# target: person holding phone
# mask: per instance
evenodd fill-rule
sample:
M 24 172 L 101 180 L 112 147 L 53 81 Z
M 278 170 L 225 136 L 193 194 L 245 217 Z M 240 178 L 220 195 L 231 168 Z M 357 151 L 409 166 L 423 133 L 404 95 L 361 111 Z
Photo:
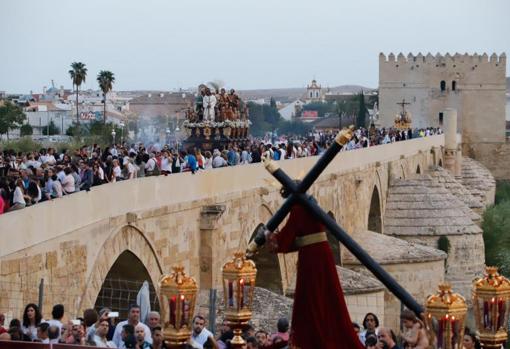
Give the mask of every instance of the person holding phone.
M 96 345 L 96 347 L 109 348 L 117 348 L 117 346 L 111 341 L 107 340 L 107 335 L 109 331 L 110 324 L 107 318 L 101 318 L 97 327 L 96 328 L 95 334 L 93 338 L 93 340 Z

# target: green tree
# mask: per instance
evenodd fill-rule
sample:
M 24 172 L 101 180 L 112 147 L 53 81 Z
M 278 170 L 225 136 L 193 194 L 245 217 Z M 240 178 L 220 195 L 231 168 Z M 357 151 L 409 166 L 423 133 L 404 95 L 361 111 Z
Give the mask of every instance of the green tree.
M 281 121 L 281 116 L 277 109 L 269 104 L 264 104 L 262 105 L 251 102 L 248 102 L 249 116 L 250 120 L 252 123 L 251 129 L 251 133 L 257 136 L 261 136 L 266 132 L 271 131 L 278 127 L 278 123 Z
M 366 116 L 368 113 L 368 111 L 365 104 L 365 100 L 363 91 L 361 91 L 358 95 L 358 111 L 356 119 L 356 127 L 366 127 Z
M 82 83 L 86 81 L 87 72 L 87 68 L 86 68 L 84 63 L 80 62 L 73 62 L 71 65 L 71 70 L 68 71 L 72 80 L 73 86 L 75 86 L 76 94 L 76 106 L 77 128 L 78 133 L 79 131 L 79 123 L 80 125 L 79 116 L 79 89 Z
M 28 124 L 23 124 L 20 128 L 20 137 L 29 136 L 33 134 L 33 129 L 31 125 L 27 123 Z
M 505 276 L 510 277 L 510 201 L 505 200 L 497 205 L 487 208 L 483 215 L 483 219 L 482 228 L 484 232 L 484 237 L 486 264 L 500 267 L 500 270 Z
M 300 121 L 287 121 L 282 119 L 278 125 L 278 133 L 283 134 L 289 136 L 306 136 L 312 131 L 313 127 L 310 123 L 304 123 Z
M 78 136 L 79 134 L 79 125 L 78 125 L 75 123 L 72 124 L 72 125 L 67 128 L 66 132 L 65 132 L 67 136 L 72 136 L 70 137 Z
M 53 120 L 50 120 L 50 121 L 47 127 L 44 127 L 42 130 L 43 135 L 51 136 L 52 135 L 58 134 L 60 133 L 60 129 L 56 126 Z
M 3 105 L 0 106 L 0 135 L 6 134 L 9 140 L 9 131 L 16 129 L 21 127 L 26 117 L 25 113 L 23 112 L 21 108 L 9 101 L 5 101 Z
M 106 94 L 112 90 L 112 86 L 115 81 L 115 78 L 113 73 L 109 71 L 107 71 L 101 70 L 98 75 L 97 77 L 97 81 L 101 90 L 103 93 L 104 115 L 103 113 L 103 124 L 106 124 Z
M 277 108 L 275 99 L 272 97 L 270 99 L 270 106 L 271 108 L 275 108 L 275 109 Z

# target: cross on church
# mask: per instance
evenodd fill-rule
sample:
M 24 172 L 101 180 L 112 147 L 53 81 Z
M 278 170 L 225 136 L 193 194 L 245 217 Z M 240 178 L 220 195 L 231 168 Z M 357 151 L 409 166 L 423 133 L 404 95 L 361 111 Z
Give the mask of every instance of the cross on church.
M 343 229 L 318 205 L 314 198 L 306 193 L 315 181 L 346 143 L 352 138 L 354 129 L 351 125 L 351 128 L 340 131 L 336 137 L 334 142 L 319 159 L 301 182 L 297 183 L 293 180 L 281 169 L 276 161 L 270 160 L 265 161 L 265 167 L 283 186 L 282 190 L 286 191 L 289 195 L 282 205 L 270 219 L 265 226 L 260 226 L 253 241 L 248 245 L 247 256 L 253 255 L 259 247 L 266 243 L 266 233 L 275 231 L 290 211 L 294 204 L 300 204 L 307 210 L 319 221 L 369 270 L 406 306 L 419 317 L 424 311 L 422 306 L 390 275 Z
M 396 103 L 396 104 L 401 106 L 402 108 L 402 112 L 405 113 L 405 105 L 409 105 L 411 104 L 410 102 L 406 102 L 404 97 L 402 101 L 403 102 Z

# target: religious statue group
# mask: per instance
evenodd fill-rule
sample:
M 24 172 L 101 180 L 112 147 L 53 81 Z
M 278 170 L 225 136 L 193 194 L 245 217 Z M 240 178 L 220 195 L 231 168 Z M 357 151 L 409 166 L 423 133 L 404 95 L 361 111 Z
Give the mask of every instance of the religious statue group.
M 214 90 L 204 85 L 199 85 L 199 91 L 195 99 L 195 106 L 187 111 L 187 119 L 191 122 L 211 121 L 218 122 L 222 122 L 228 120 L 247 120 L 247 108 L 237 94 L 233 88 L 227 93 L 224 88 Z

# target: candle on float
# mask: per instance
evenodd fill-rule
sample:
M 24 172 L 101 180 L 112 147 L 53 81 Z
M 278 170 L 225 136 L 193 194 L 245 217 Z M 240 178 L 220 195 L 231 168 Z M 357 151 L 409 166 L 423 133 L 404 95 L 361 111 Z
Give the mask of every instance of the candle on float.
M 483 317 L 484 325 L 483 323 L 484 328 L 488 328 L 489 326 L 489 305 L 487 301 L 484 301 L 483 304 Z
M 181 302 L 181 318 L 180 327 L 182 327 L 185 323 L 185 296 L 183 295 L 180 296 Z
M 240 295 L 240 308 L 243 308 L 244 306 L 244 279 L 240 279 L 239 282 L 240 291 L 239 289 Z
M 505 316 L 506 309 L 504 300 L 501 297 L 498 302 L 498 328 L 500 328 L 505 325 L 503 324 Z
M 233 305 L 233 282 L 229 280 L 228 283 L 228 305 L 232 307 Z
M 490 326 L 491 330 L 494 330 L 494 326 L 496 326 L 496 320 L 495 316 L 497 315 L 495 310 L 495 299 L 494 296 L 491 300 L 490 304 L 489 315 L 489 328 Z
M 457 338 L 456 325 L 456 321 L 455 316 L 452 316 L 451 319 L 451 348 L 456 349 L 457 349 Z
M 437 339 L 438 349 L 442 349 L 443 347 L 443 339 L 444 323 L 444 319 L 439 319 L 438 324 L 438 328 Z
M 170 323 L 175 329 L 176 323 L 176 296 L 172 296 L 170 300 Z

